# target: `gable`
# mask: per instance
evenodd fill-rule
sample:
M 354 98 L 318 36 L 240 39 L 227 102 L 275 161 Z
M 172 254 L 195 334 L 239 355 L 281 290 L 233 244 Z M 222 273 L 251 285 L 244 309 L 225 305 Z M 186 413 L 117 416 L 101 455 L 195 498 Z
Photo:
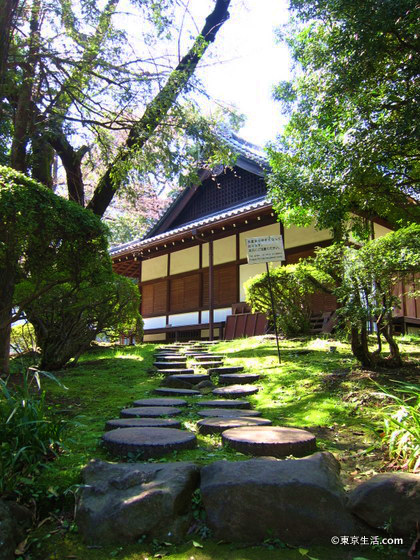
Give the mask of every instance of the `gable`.
M 220 175 L 206 179 L 199 187 L 183 209 L 170 225 L 171 229 L 197 220 L 201 218 L 233 208 L 249 201 L 257 199 L 265 196 L 267 192 L 266 184 L 264 178 L 248 171 L 235 167 L 234 170 L 226 168 Z

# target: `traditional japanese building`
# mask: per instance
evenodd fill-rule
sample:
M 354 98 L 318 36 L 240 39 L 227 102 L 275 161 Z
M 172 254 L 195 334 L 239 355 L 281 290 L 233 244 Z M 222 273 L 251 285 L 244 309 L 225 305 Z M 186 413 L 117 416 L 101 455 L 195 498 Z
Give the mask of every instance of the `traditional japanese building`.
M 249 278 L 265 270 L 265 264 L 247 264 L 246 238 L 282 234 L 287 265 L 313 254 L 315 247 L 328 245 L 331 241 L 330 231 L 295 227 L 285 228 L 277 220 L 268 197 L 265 178 L 269 170 L 266 158 L 260 148 L 231 134 L 229 142 L 238 155 L 234 169 L 220 167 L 212 172 L 202 171 L 200 183 L 181 192 L 145 237 L 114 248 L 111 252 L 115 270 L 120 274 L 138 279 L 142 296 L 141 311 L 144 321 L 144 341 L 223 337 L 226 319 L 234 313 L 245 311 L 243 283 Z M 335 309 L 335 299 L 320 293 L 312 299 L 313 312 L 330 312 Z M 254 334 L 262 327 L 258 317 L 241 325 L 245 334 Z M 382 223 L 374 223 L 375 238 L 390 231 Z

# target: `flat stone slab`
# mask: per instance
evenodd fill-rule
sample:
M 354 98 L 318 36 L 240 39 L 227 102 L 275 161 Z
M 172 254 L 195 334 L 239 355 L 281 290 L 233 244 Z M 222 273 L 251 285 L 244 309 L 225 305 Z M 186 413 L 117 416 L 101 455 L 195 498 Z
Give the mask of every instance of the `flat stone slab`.
M 245 367 L 241 366 L 220 366 L 222 367 L 211 368 L 207 371 L 211 376 L 212 374 L 219 375 L 233 373 L 238 373 L 243 371 Z
M 212 434 L 219 434 L 229 429 L 247 426 L 270 426 L 273 424 L 270 420 L 256 417 L 236 416 L 231 417 L 211 417 L 203 419 L 197 422 L 197 425 L 200 432 L 205 435 Z
M 252 383 L 259 380 L 260 376 L 259 374 L 241 373 L 235 374 L 223 374 L 219 376 L 219 383 L 224 384 L 243 384 Z
M 213 400 L 202 401 L 197 403 L 198 406 L 208 407 L 231 408 L 250 409 L 252 404 L 248 401 L 243 400 L 221 399 L 215 399 Z
M 181 406 L 185 406 L 188 404 L 185 400 L 174 398 L 166 398 L 145 398 L 136 400 L 133 404 L 137 407 L 148 406 L 168 406 L 170 407 L 174 406 L 178 407 Z
M 181 389 L 165 387 L 161 387 L 154 389 L 154 394 L 165 395 L 171 395 L 190 396 L 194 396 L 202 394 L 200 392 L 196 390 L 186 389 Z
M 205 408 L 198 411 L 198 415 L 202 417 L 233 417 L 244 416 L 257 417 L 261 416 L 261 412 L 256 410 L 252 410 L 235 408 L 219 408 L 216 407 L 212 408 Z
M 222 361 L 218 362 L 212 361 L 208 361 L 206 362 L 197 362 L 194 364 L 196 368 L 197 367 L 198 367 L 206 369 L 214 368 L 215 367 L 222 363 Z
M 204 361 L 204 362 L 209 361 L 213 361 L 217 362 L 222 361 L 224 357 L 223 355 L 205 354 L 200 354 L 195 357 L 195 360 L 199 362 Z
M 214 395 L 219 396 L 224 396 L 234 398 L 238 398 L 254 394 L 258 392 L 259 388 L 252 385 L 245 385 L 237 384 L 235 385 L 228 385 L 228 386 L 215 389 L 212 391 Z
M 175 361 L 161 362 L 163 361 L 153 363 L 154 366 L 159 369 L 169 369 L 171 368 L 176 369 L 185 368 L 186 362 L 186 360 L 182 361 L 177 360 L 179 361 Z
M 166 375 L 173 375 L 184 374 L 182 375 L 190 374 L 194 374 L 194 369 L 190 368 L 184 368 L 168 368 L 158 370 L 160 371 Z
M 121 410 L 120 415 L 122 418 L 145 417 L 154 418 L 152 417 L 170 416 L 174 416 L 179 414 L 182 412 L 179 408 L 164 406 L 148 406 L 144 407 L 134 407 Z
M 203 381 L 208 381 L 211 377 L 207 374 L 197 374 L 191 373 L 193 374 L 179 374 L 171 375 L 166 378 L 166 381 L 173 381 L 171 380 L 178 381 L 176 380 L 181 381 L 187 382 L 193 384 L 197 384 Z
M 139 453 L 142 459 L 156 458 L 161 457 L 176 450 L 192 449 L 196 447 L 197 442 L 196 437 L 193 433 L 173 428 L 123 428 L 106 432 L 102 437 L 104 445 L 111 453 L 120 456 Z
M 184 364 L 187 360 L 187 358 L 179 355 L 157 355 L 156 358 L 158 362 L 164 361 L 165 362 L 184 362 Z
M 175 419 L 169 418 L 146 418 L 126 418 L 112 419 L 107 421 L 105 425 L 105 430 L 107 431 L 116 429 L 120 428 L 141 427 L 154 427 L 181 428 L 181 423 Z
M 222 435 L 222 439 L 223 443 L 228 444 L 237 451 L 247 454 L 258 456 L 267 456 L 280 458 L 292 455 L 296 457 L 302 457 L 310 454 L 316 451 L 316 439 L 314 435 L 307 431 L 299 429 L 283 427 L 243 427 L 226 430 Z

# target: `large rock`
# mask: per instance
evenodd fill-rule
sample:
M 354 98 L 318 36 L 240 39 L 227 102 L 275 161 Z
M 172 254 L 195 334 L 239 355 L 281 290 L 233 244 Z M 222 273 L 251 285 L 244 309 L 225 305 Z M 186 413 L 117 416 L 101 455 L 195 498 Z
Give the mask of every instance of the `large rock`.
M 323 543 L 330 542 L 331 536 L 355 534 L 355 525 L 352 517 L 345 507 L 345 495 L 339 477 L 339 465 L 330 453 L 322 452 L 299 460 L 280 460 L 268 457 L 236 462 L 219 461 L 203 468 L 201 474 L 201 492 L 207 516 L 207 524 L 213 530 L 215 538 L 228 541 L 261 542 L 269 537 L 276 538 L 293 545 Z
M 84 485 L 78 502 L 76 520 L 80 532 L 87 543 L 97 545 L 119 543 L 123 544 L 136 542 L 139 538 L 145 536 L 150 540 L 155 539 L 173 542 L 181 541 L 185 537 L 192 520 L 191 501 L 193 492 L 198 485 L 199 477 L 199 468 L 192 463 L 183 462 L 162 464 L 132 463 L 124 464 L 112 464 L 94 459 L 83 471 Z
M 15 556 L 14 552 L 18 544 L 25 539 L 26 531 L 32 526 L 32 515 L 30 511 L 24 507 L 11 501 L 0 500 L 0 560 L 15 560 Z
M 355 515 L 372 527 L 385 530 L 394 535 L 401 536 L 408 536 L 416 533 L 416 524 L 420 525 L 420 475 L 404 473 L 390 473 L 386 474 L 380 474 L 361 484 L 349 494 L 349 508 Z

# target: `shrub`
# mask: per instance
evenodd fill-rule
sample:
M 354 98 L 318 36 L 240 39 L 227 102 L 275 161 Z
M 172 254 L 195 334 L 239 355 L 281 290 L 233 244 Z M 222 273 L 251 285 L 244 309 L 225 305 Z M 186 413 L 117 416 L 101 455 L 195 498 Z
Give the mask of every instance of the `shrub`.
M 31 375 L 26 372 L 22 378 L 22 384 L 11 387 L 7 381 L 0 380 L 0 496 L 4 494 L 20 494 L 24 492 L 24 488 L 33 484 L 35 477 L 50 459 L 57 455 L 62 445 L 62 438 L 68 423 L 52 416 L 45 399 L 45 392 L 41 391 L 40 373 L 58 382 L 54 376 L 45 372 L 35 372 Z
M 394 402 L 381 410 L 379 414 L 382 421 L 384 430 L 383 435 L 383 441 L 387 446 L 389 457 L 402 467 L 416 472 L 420 470 L 420 385 L 412 384 L 401 382 L 396 382 L 397 385 L 395 390 L 397 394 L 393 394 L 382 390 L 381 395 L 393 401 Z

